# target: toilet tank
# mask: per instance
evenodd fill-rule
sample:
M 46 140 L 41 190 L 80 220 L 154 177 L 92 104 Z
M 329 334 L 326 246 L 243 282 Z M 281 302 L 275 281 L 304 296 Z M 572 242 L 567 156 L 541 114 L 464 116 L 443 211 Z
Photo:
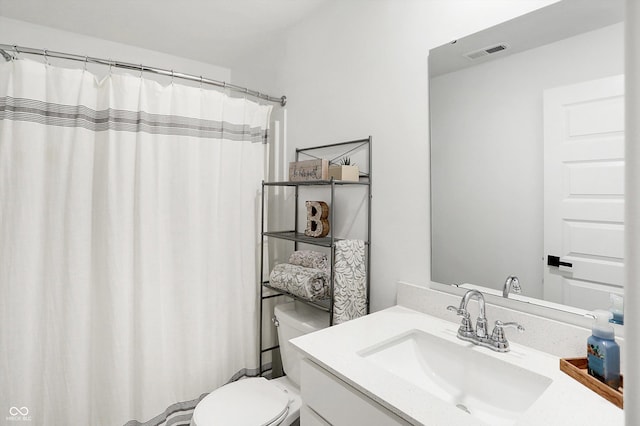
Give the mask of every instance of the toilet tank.
M 283 368 L 288 377 L 295 385 L 299 387 L 300 380 L 299 373 L 302 356 L 288 341 L 291 339 L 329 326 L 329 313 L 317 309 L 299 302 L 290 302 L 275 306 L 274 311 L 275 316 L 279 324 L 277 329 Z

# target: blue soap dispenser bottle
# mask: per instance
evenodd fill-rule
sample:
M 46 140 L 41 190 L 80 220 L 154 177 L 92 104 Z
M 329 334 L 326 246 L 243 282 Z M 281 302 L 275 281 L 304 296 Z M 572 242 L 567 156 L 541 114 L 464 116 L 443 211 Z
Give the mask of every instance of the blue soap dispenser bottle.
M 609 321 L 613 316 L 611 312 L 604 310 L 597 310 L 587 315 L 595 319 L 592 329 L 592 334 L 587 341 L 587 351 L 588 373 L 616 390 L 620 385 L 620 350 L 619 346 L 615 341 L 615 332 Z

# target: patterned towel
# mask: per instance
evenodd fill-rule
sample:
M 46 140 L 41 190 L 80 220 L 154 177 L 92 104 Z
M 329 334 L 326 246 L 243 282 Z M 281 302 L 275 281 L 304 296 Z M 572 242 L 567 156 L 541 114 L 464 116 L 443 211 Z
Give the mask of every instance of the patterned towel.
M 335 243 L 334 290 L 334 304 L 333 323 L 338 324 L 366 315 L 367 300 L 366 289 L 366 279 L 367 275 L 365 260 L 365 248 L 364 241 L 360 240 L 342 240 Z
M 270 275 L 270 285 L 277 288 L 311 301 L 325 299 L 330 296 L 329 281 L 329 277 L 326 271 L 295 265 L 284 263 L 275 266 Z
M 302 267 L 317 269 L 329 272 L 329 263 L 328 258 L 326 254 L 321 252 L 309 250 L 299 250 L 293 252 L 290 257 L 288 263 L 293 265 L 304 266 Z

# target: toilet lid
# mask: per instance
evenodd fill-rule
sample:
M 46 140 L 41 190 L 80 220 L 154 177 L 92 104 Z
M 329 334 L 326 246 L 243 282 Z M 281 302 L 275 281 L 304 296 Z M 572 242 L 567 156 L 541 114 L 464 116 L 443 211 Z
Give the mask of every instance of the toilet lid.
M 204 398 L 195 408 L 193 416 L 194 423 L 199 426 L 219 425 L 258 426 L 266 426 L 283 417 L 286 413 L 288 407 L 289 399 L 285 392 L 264 378 L 260 377 L 241 380 L 228 384 L 217 389 Z

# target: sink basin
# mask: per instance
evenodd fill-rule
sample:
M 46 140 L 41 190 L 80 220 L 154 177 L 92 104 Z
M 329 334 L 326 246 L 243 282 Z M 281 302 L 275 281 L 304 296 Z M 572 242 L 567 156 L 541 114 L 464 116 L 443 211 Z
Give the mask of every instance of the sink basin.
M 358 354 L 383 369 L 421 388 L 446 402 L 455 406 L 488 425 L 512 425 L 530 407 L 552 382 L 550 378 L 498 359 L 507 354 L 487 354 L 487 349 L 476 347 L 470 343 L 453 341 L 419 330 L 412 330 L 358 352 Z

